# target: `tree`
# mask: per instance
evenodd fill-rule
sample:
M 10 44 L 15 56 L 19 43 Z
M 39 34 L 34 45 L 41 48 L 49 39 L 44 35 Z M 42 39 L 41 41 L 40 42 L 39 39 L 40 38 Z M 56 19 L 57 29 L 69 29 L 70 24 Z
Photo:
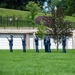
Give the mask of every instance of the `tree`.
M 47 34 L 47 27 L 45 26 L 44 25 L 43 21 L 41 21 L 41 25 L 39 25 L 37 29 L 39 30 L 35 33 L 39 35 L 38 36 L 41 40 L 41 49 L 42 47 L 42 39 L 43 39 L 45 34 Z
M 23 0 L 0 0 L 0 7 L 13 9 L 21 9 L 21 5 L 22 7 Z M 4 4 L 5 4 L 5 5 L 4 6 Z
M 65 34 L 68 39 L 71 35 L 72 37 L 72 32 L 71 23 L 69 21 L 65 21 L 64 19 L 65 15 L 64 17 L 64 11 L 63 7 L 60 7 L 55 11 L 53 7 L 52 12 L 52 16 L 53 24 L 49 26 L 51 27 L 49 29 L 48 27 L 49 33 L 50 35 L 51 33 L 53 40 L 54 38 L 54 42 L 57 46 L 57 51 L 58 49 L 58 47 L 62 40 L 62 38 Z
M 63 7 L 65 11 L 67 8 L 67 0 L 59 0 L 56 6 L 59 7 Z
M 56 6 L 58 7 L 63 6 L 65 10 L 65 14 L 71 16 L 73 16 L 71 15 L 75 13 L 75 0 L 62 0 L 58 1 L 58 2 Z
M 55 4 L 56 6 L 59 1 L 60 0 L 51 0 L 51 4 L 55 6 Z
M 50 34 L 52 39 L 53 38 L 54 39 L 54 43 L 56 44 L 57 47 L 57 51 L 58 51 L 58 47 L 61 42 L 64 35 L 66 35 L 67 39 L 72 36 L 72 30 L 74 29 L 71 27 L 71 23 L 69 21 L 65 21 L 64 18 L 66 16 L 64 15 L 64 8 L 63 7 L 59 7 L 55 12 L 54 8 L 52 8 L 52 12 L 51 12 L 52 16 L 49 17 L 49 16 L 44 16 L 42 20 L 45 26 L 47 26 L 47 29 L 46 30 L 43 30 L 44 28 L 40 29 L 40 30 L 38 29 L 39 30 L 38 32 L 41 34 L 42 33 L 44 35 L 44 32 L 47 31 L 47 34 Z M 36 22 L 39 23 L 39 22 Z M 37 20 L 37 19 L 36 19 Z M 40 30 L 41 30 L 41 31 Z M 43 31 L 42 30 L 43 30 Z M 40 32 L 39 31 L 40 31 Z M 43 33 L 42 32 L 43 32 Z
M 41 21 L 41 25 L 39 25 L 37 29 L 38 29 L 37 33 L 35 33 L 39 35 L 37 36 L 42 39 L 43 38 L 46 33 L 47 35 L 47 27 L 45 26 L 44 25 L 43 21 Z
M 39 5 L 34 2 L 30 1 L 32 2 L 30 2 L 26 5 L 26 9 L 30 11 L 30 15 L 28 16 L 32 19 L 30 20 L 34 20 L 34 18 L 38 13 L 40 10 L 40 9 Z
M 1 9 L 2 7 L 6 7 L 7 4 L 5 0 L 0 0 L 0 5 Z
M 68 7 L 66 11 L 66 14 L 72 16 L 73 13 L 74 15 L 75 11 L 75 0 L 67 0 L 67 7 Z
M 50 24 L 46 26 L 48 26 L 48 34 L 51 34 L 51 36 L 54 39 L 54 43 L 57 45 L 57 50 L 58 50 L 58 47 L 61 42 L 63 36 L 66 35 L 67 38 L 69 38 L 70 36 L 72 36 L 72 30 L 73 30 L 73 28 L 71 28 L 71 23 L 69 21 L 65 21 L 64 18 L 66 16 L 64 15 L 64 7 L 63 4 L 61 6 L 58 6 L 58 9 L 55 11 L 55 6 L 57 6 L 59 2 L 59 0 L 51 0 L 51 14 L 52 14 L 52 17 L 45 17 L 47 22 L 49 21 Z M 66 1 L 64 0 L 64 2 L 61 0 L 61 3 L 64 3 Z M 52 18 L 52 20 L 51 19 Z M 51 22 L 52 21 L 52 22 Z
M 36 3 L 41 5 L 42 7 L 43 5 L 46 0 L 0 0 L 0 7 L 3 8 L 7 8 L 20 10 L 25 10 L 25 8 L 29 1 L 34 1 Z

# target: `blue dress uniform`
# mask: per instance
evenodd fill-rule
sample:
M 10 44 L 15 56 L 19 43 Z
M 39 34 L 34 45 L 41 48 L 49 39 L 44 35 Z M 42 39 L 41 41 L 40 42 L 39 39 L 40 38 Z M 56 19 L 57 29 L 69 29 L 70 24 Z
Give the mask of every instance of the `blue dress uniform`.
M 12 48 L 13 46 L 13 36 L 11 34 L 10 39 L 7 38 L 9 42 L 10 52 L 13 52 Z
M 50 38 L 49 36 L 47 37 L 48 41 L 47 39 L 48 47 L 48 52 L 51 52 L 50 45 L 51 47 Z
M 63 53 L 66 53 L 66 48 L 65 50 L 66 44 L 66 37 L 64 36 L 62 40 L 62 41 Z
M 46 38 L 45 36 L 44 41 L 45 52 L 48 52 L 48 43 Z
M 24 36 L 22 40 L 23 52 L 26 52 L 26 37 Z
M 38 41 L 39 39 L 37 35 L 35 39 L 35 40 L 36 52 L 39 52 L 38 45 L 39 45 Z

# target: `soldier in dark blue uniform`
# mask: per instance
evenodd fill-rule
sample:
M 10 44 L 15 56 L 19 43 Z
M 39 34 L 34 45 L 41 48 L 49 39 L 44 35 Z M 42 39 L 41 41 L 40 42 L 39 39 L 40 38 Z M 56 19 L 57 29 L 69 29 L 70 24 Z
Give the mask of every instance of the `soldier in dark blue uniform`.
M 65 35 L 62 39 L 62 41 L 63 53 L 66 53 L 66 48 L 65 50 L 66 44 L 66 37 Z
M 39 41 L 38 43 L 39 39 L 37 35 L 36 34 L 35 40 L 36 52 L 39 52 L 38 45 L 39 45 Z
M 47 38 L 47 42 L 48 48 L 48 52 L 51 52 L 50 46 L 51 46 L 50 40 L 50 36 L 48 34 Z
M 47 36 L 44 38 L 44 42 L 45 52 L 48 52 L 48 47 Z
M 10 52 L 13 52 L 12 48 L 13 46 L 13 36 L 11 34 L 10 39 L 7 38 L 9 42 Z
M 22 40 L 23 52 L 26 52 L 26 36 L 25 34 L 23 38 L 21 38 Z

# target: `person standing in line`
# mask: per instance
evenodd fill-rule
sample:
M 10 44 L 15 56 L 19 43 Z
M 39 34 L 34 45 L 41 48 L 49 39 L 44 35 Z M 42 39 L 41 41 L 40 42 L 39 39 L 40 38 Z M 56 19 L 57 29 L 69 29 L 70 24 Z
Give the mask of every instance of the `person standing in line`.
M 44 41 L 45 52 L 47 52 L 48 48 L 47 47 L 47 36 L 45 36 Z
M 22 39 L 21 37 L 22 40 L 23 52 L 26 52 L 26 35 L 24 35 Z
M 10 35 L 10 40 L 7 36 L 7 38 L 9 42 L 10 53 L 11 52 L 13 52 L 13 48 L 12 50 L 13 44 L 13 37 L 14 36 Z
M 37 35 L 36 34 L 35 40 L 36 52 L 39 52 L 38 46 L 39 44 L 39 39 Z
M 48 35 L 47 37 L 48 41 L 47 39 L 48 47 L 48 52 L 51 52 L 50 46 L 51 46 L 50 40 L 50 36 Z
M 66 45 L 66 37 L 65 35 L 62 39 L 62 41 L 63 53 L 66 53 L 66 47 L 65 49 Z

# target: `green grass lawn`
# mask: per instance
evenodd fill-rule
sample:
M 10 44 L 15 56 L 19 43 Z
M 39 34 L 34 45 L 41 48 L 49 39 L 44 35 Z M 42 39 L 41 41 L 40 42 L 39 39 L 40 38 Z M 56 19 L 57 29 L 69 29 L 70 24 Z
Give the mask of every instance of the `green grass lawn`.
M 52 53 L 45 53 L 44 50 L 40 50 L 40 52 L 38 53 L 35 52 L 35 50 L 27 50 L 27 52 L 25 53 L 21 51 L 23 50 L 15 50 L 14 52 L 10 53 L 9 50 L 0 50 L 0 75 L 75 75 L 75 50 L 67 50 L 67 53 L 62 53 L 62 52 L 61 50 L 57 52 L 56 50 L 53 50 Z
M 0 8 L 0 15 L 3 16 L 14 16 L 15 14 L 16 17 L 20 17 L 20 16 L 24 19 L 28 16 L 29 12 L 25 11 L 15 10 L 10 9 Z
M 66 20 L 70 21 L 71 22 L 75 22 L 75 17 L 70 16 L 66 16 L 65 19 Z

